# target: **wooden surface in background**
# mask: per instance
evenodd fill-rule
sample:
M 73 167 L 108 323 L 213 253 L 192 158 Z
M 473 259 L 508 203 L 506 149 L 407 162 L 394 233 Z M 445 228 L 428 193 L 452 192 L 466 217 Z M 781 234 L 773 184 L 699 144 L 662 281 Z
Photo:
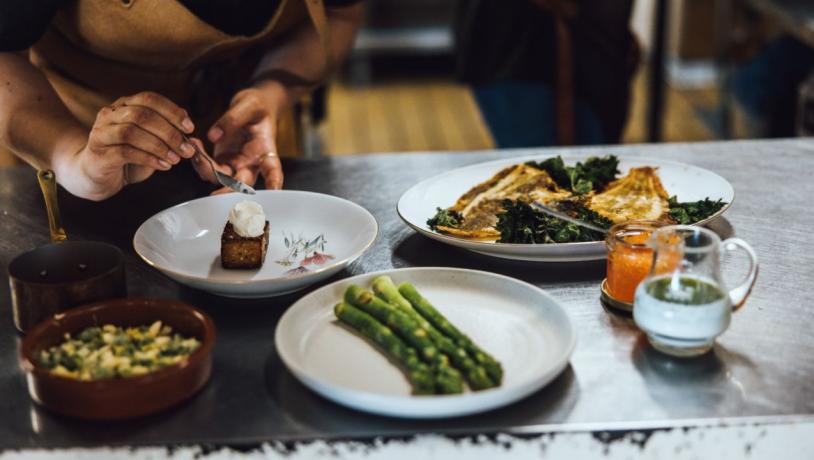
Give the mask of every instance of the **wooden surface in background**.
M 701 120 L 695 111 L 694 103 L 710 101 L 717 97 L 717 88 L 695 89 L 675 89 L 668 85 L 665 104 L 663 138 L 665 142 L 689 142 L 715 140 L 714 134 Z M 642 66 L 635 78 L 632 89 L 632 103 L 628 122 L 623 139 L 623 143 L 646 143 L 646 108 L 647 104 L 646 95 L 646 67 Z
M 494 143 L 468 87 L 443 80 L 422 82 L 409 81 L 381 83 L 366 87 L 355 88 L 338 81 L 331 85 L 328 97 L 328 116 L 320 129 L 326 154 L 333 155 L 402 151 L 475 150 L 494 148 Z M 692 90 L 678 90 L 668 87 L 664 134 L 665 142 L 705 141 L 714 139 L 713 133 L 697 117 L 692 103 L 699 102 L 706 105 L 718 95 L 716 89 Z M 634 81 L 632 103 L 629 121 L 623 139 L 624 143 L 645 143 L 646 83 L 644 66 Z
M 332 155 L 379 152 L 447 150 L 475 150 L 493 148 L 494 144 L 471 94 L 467 87 L 444 80 L 390 82 L 364 87 L 353 87 L 340 82 L 331 85 L 328 95 L 328 116 L 321 129 L 325 153 Z

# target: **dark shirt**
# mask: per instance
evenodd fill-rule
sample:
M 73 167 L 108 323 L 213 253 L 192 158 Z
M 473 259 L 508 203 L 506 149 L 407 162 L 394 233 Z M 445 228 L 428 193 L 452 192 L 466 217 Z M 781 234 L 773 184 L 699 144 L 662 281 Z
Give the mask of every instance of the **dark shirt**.
M 261 32 L 280 6 L 280 0 L 177 0 L 191 12 L 207 23 L 227 34 L 237 36 L 250 36 Z M 25 50 L 38 41 L 44 33 L 55 13 L 73 0 L 0 0 L 0 52 Z M 362 0 L 324 0 L 325 7 L 340 7 L 357 3 Z
M 476 85 L 488 84 L 508 80 L 554 84 L 556 56 L 555 24 L 552 16 L 528 0 L 459 0 L 455 27 L 458 75 L 461 80 Z M 608 138 L 617 138 L 625 121 L 628 103 L 629 83 L 635 63 L 636 45 L 629 26 L 633 0 L 577 0 L 578 15 L 570 21 L 573 51 L 574 80 L 576 97 L 587 102 L 602 120 Z

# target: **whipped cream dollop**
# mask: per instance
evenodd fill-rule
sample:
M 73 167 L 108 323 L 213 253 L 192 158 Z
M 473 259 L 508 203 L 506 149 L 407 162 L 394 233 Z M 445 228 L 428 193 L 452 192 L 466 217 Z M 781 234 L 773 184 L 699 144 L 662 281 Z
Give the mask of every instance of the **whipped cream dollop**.
M 237 234 L 243 237 L 256 237 L 262 235 L 264 231 L 266 219 L 262 206 L 256 202 L 248 201 L 243 201 L 236 204 L 229 214 L 229 221 Z

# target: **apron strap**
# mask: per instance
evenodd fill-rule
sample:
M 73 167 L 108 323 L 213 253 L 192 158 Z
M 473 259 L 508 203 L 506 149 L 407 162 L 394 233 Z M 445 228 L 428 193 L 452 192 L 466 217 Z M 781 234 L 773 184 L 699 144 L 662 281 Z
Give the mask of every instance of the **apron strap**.
M 332 69 L 335 63 L 331 52 L 330 43 L 330 38 L 328 32 L 328 26 L 325 8 L 322 0 L 304 0 L 309 15 L 322 44 L 323 49 L 325 53 L 327 68 Z
M 334 68 L 335 63 L 329 45 L 330 39 L 327 28 L 327 19 L 325 9 L 322 0 L 288 0 L 291 1 L 299 1 L 305 4 L 309 17 L 320 40 L 326 60 L 326 69 L 330 70 Z M 291 86 L 314 87 L 318 86 L 321 82 L 309 80 L 285 70 L 276 68 L 266 70 L 258 69 L 252 77 L 246 84 L 247 87 L 256 83 L 256 82 L 268 79 L 274 79 L 279 81 L 284 84 Z

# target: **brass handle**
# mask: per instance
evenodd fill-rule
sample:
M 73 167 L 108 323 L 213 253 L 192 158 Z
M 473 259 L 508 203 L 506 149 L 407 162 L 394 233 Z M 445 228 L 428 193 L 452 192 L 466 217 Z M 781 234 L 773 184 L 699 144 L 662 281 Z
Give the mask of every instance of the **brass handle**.
M 53 171 L 49 170 L 40 170 L 37 174 L 38 179 L 43 195 L 48 216 L 51 239 L 54 243 L 66 241 L 67 237 L 66 233 L 61 224 L 58 205 L 56 180 Z

